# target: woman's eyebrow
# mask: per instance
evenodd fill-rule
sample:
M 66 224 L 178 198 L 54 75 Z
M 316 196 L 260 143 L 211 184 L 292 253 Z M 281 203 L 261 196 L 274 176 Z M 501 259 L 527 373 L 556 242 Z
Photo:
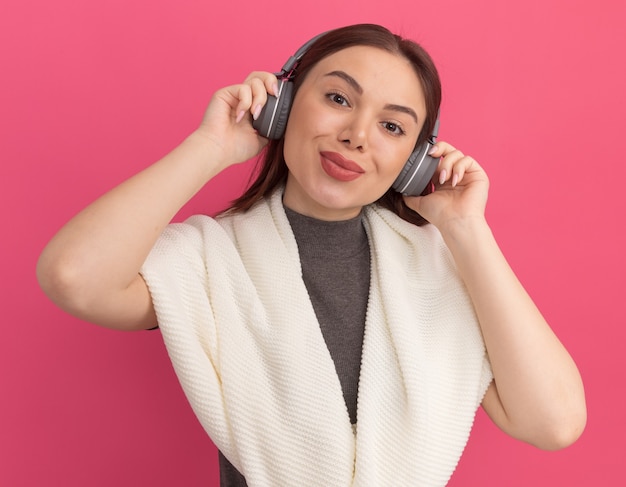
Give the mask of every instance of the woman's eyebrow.
M 363 89 L 359 83 L 351 76 L 345 72 L 340 70 L 336 70 L 328 73 L 324 76 L 333 77 L 339 77 L 350 85 L 359 95 L 363 95 Z M 401 105 L 393 104 L 387 104 L 384 108 L 388 110 L 395 111 L 408 114 L 414 119 L 415 123 L 418 123 L 418 118 L 416 112 L 412 108 Z
M 385 109 L 399 112 L 408 114 L 409 115 L 413 118 L 416 124 L 418 123 L 418 118 L 416 112 L 412 109 L 408 107 L 400 105 L 392 104 L 387 104 L 386 106 L 385 104 Z
M 343 71 L 336 70 L 328 73 L 324 76 L 333 76 L 338 77 L 342 79 L 348 83 L 359 94 L 363 94 L 363 90 L 359 83 L 352 77 Z

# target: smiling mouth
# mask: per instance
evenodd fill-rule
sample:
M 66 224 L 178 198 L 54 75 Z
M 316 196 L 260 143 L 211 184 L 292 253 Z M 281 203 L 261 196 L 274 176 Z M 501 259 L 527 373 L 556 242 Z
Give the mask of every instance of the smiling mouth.
M 358 164 L 350 160 L 346 159 L 338 153 L 324 151 L 320 153 L 321 157 L 321 165 L 324 171 L 331 177 L 337 180 L 345 182 L 355 180 L 366 172 L 358 165 Z

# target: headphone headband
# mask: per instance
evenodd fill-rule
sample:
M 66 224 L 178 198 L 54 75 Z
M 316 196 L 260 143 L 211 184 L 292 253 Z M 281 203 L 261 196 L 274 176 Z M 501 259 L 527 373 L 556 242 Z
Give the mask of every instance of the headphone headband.
M 297 65 L 301 59 L 304 55 L 317 40 L 325 35 L 328 31 L 317 35 L 308 41 L 297 50 L 296 53 L 289 57 L 281 69 L 281 72 L 276 75 L 280 78 L 291 78 L 294 70 Z

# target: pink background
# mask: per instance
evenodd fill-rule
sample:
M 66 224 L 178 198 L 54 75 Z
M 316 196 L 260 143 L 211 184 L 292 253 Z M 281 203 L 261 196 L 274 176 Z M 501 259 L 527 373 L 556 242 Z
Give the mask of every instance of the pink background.
M 170 150 L 196 126 L 214 89 L 239 81 L 252 69 L 276 70 L 306 40 L 319 32 L 353 22 L 377 22 L 422 42 L 435 58 L 444 82 L 441 137 L 478 158 L 492 179 L 488 217 L 510 262 L 578 363 L 586 384 L 589 418 L 586 431 L 577 444 L 561 452 L 542 452 L 504 436 L 479 413 L 471 439 L 450 486 L 626 486 L 625 406 L 624 233 L 626 73 L 626 1 L 528 0 L 513 3 L 500 0 L 381 1 L 233 2 L 138 0 L 4 0 L 0 9 L 0 184 L 1 254 L 0 425 L 0 486 L 216 486 L 218 481 L 215 450 L 186 403 L 166 355 L 159 332 L 123 333 L 100 329 L 65 315 L 45 298 L 35 282 L 35 261 L 44 244 L 66 220 L 91 200 Z M 249 165 L 221 174 L 178 215 L 215 211 L 242 190 Z

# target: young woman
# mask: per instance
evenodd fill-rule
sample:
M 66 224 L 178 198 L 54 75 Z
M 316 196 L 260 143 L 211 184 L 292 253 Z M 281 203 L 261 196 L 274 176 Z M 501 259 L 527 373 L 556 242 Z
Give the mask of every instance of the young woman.
M 333 30 L 314 40 L 302 56 L 293 75 L 293 100 L 284 135 L 269 142 L 253 128 L 270 96 L 278 96 L 279 82 L 274 74 L 255 71 L 242 83 L 216 91 L 199 128 L 171 153 L 92 203 L 62 228 L 43 251 L 38 267 L 39 282 L 51 299 L 68 312 L 99 325 L 132 331 L 159 326 L 180 381 L 195 412 L 221 453 L 222 485 L 297 486 L 445 485 L 460 458 L 479 404 L 504 432 L 544 449 L 562 448 L 576 440 L 584 428 L 586 413 L 583 388 L 576 366 L 508 266 L 484 218 L 489 179 L 477 162 L 446 142 L 437 142 L 429 152 L 440 161 L 433 178 L 434 190 L 407 197 L 391 188 L 413 151 L 434 132 L 441 96 L 440 82 L 431 59 L 421 47 L 376 25 L 357 25 Z M 215 218 L 196 216 L 183 223 L 169 223 L 178 210 L 215 175 L 231 165 L 248 160 L 265 149 L 257 179 L 231 209 Z

